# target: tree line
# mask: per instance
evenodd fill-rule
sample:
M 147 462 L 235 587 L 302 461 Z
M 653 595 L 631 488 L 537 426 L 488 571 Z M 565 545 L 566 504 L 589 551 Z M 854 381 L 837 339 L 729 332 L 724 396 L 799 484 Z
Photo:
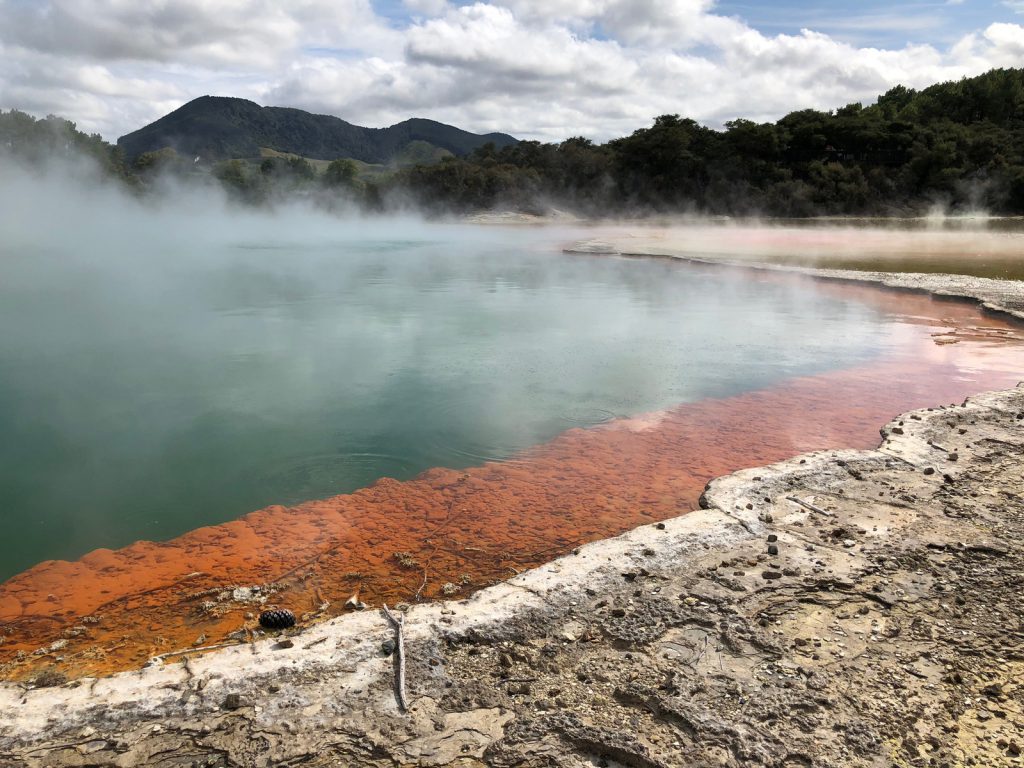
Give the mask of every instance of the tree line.
M 84 136 L 70 123 L 52 117 L 37 121 L 19 112 L 0 113 L 0 150 L 38 161 L 55 152 L 82 151 L 96 159 L 108 174 L 142 190 L 160 175 L 213 178 L 238 199 L 253 204 L 294 196 L 344 200 L 374 211 L 410 204 L 435 213 L 505 208 L 539 212 L 552 206 L 592 215 L 692 211 L 712 214 L 789 216 L 914 214 L 936 204 L 955 210 L 983 209 L 1000 214 L 1024 214 L 1024 69 L 996 69 L 977 77 L 934 85 L 919 91 L 897 85 L 868 106 L 855 103 L 833 111 L 799 110 L 769 124 L 737 119 L 716 130 L 677 115 L 661 115 L 648 127 L 600 145 L 580 136 L 556 143 L 522 141 L 499 149 L 487 144 L 465 157 L 418 164 L 368 176 L 351 160 L 338 159 L 318 171 L 302 157 L 273 157 L 257 162 L 230 160 L 202 170 L 169 149 L 143 155 L 130 165 L 99 136 Z
M 869 106 L 854 103 L 834 111 L 799 110 L 771 124 L 734 119 L 719 132 L 677 115 L 662 115 L 649 127 L 599 146 L 581 136 L 555 144 L 525 141 L 499 150 L 485 146 L 466 158 L 403 170 L 392 183 L 411 192 L 420 205 L 458 208 L 524 207 L 540 201 L 589 213 L 689 211 L 731 215 L 769 214 L 777 216 L 909 214 L 939 203 L 955 210 L 983 209 L 1004 214 L 1024 214 L 1024 69 L 998 69 L 974 78 L 940 84 L 918 91 L 897 85 Z

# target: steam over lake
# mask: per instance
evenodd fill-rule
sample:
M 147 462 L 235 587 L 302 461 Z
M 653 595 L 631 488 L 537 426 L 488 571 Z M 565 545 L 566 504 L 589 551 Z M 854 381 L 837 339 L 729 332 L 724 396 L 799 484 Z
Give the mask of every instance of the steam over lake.
M 561 254 L 556 232 L 443 226 L 391 221 L 367 223 L 299 219 L 220 231 L 209 223 L 192 234 L 190 219 L 131 222 L 121 231 L 90 224 L 83 216 L 81 237 L 42 232 L 33 245 L 3 247 L 4 278 L 0 290 L 0 480 L 0 578 L 48 558 L 74 558 L 95 547 L 119 547 L 141 538 L 160 540 L 257 509 L 350 491 L 386 476 L 405 479 L 433 466 L 461 467 L 510 456 L 567 430 L 685 402 L 757 389 L 790 377 L 853 365 L 883 351 L 893 321 L 856 302 L 837 301 L 808 289 L 681 267 L 673 263 Z

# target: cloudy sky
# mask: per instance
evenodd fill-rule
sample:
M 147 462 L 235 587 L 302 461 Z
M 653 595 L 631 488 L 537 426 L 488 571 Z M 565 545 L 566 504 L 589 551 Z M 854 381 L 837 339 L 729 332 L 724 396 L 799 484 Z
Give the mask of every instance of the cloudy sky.
M 361 125 L 384 126 L 412 116 L 429 117 L 480 132 L 502 130 L 527 139 L 558 140 L 574 134 L 602 140 L 646 126 L 658 114 L 679 113 L 717 127 L 732 118 L 772 119 L 799 107 L 833 108 L 854 101 L 867 101 L 899 82 L 916 88 L 1001 66 L 1024 67 L 1024 0 L 845 1 L 757 0 L 501 0 L 467 3 L 441 0 L 0 0 L 0 108 L 62 115 L 112 141 L 202 94 L 229 95 L 336 115 Z

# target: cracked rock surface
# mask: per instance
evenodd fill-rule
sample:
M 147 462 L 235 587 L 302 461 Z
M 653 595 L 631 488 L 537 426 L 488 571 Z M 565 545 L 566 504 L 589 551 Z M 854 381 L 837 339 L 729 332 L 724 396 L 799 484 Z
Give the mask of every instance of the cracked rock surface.
M 822 452 L 720 478 L 709 484 L 697 512 L 583 547 L 575 553 L 462 601 L 415 606 L 405 613 L 408 713 L 398 710 L 394 687 L 396 660 L 391 626 L 375 611 L 292 631 L 286 643 L 272 640 L 171 661 L 114 677 L 39 688 L 0 686 L 0 766 L 631 766 L 1001 766 L 1024 765 L 1024 620 L 1020 605 L 1024 567 L 1024 388 L 974 397 L 963 405 L 907 413 L 885 426 L 879 450 Z

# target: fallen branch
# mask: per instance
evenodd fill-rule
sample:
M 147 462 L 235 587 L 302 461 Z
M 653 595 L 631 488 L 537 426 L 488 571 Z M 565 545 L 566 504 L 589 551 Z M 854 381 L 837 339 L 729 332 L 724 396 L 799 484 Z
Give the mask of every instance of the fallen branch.
M 833 514 L 825 510 L 810 503 L 793 496 L 787 496 L 786 499 L 799 505 L 815 513 L 828 517 L 833 517 Z
M 395 630 L 396 634 L 397 671 L 396 688 L 396 694 L 400 710 L 404 712 L 408 711 L 408 704 L 406 696 L 405 679 L 404 620 L 404 614 L 400 613 L 397 619 L 385 603 L 382 609 L 386 617 Z

